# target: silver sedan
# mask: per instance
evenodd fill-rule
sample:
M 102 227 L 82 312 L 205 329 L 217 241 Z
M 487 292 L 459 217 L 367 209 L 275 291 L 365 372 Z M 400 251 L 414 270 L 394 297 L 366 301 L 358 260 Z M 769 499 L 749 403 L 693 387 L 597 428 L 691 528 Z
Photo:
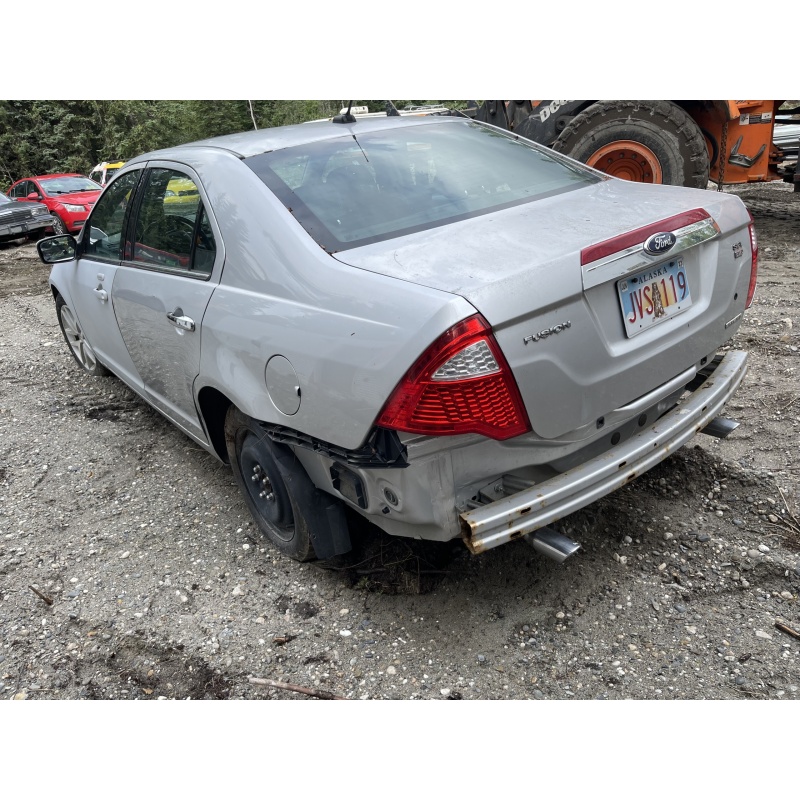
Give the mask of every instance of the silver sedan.
M 745 375 L 747 354 L 719 348 L 736 332 L 755 291 L 758 249 L 751 217 L 738 197 L 718 192 L 623 182 L 493 127 L 462 118 L 433 116 L 328 121 L 226 136 L 154 152 L 128 161 L 107 186 L 78 238 L 59 236 L 40 242 L 64 336 L 79 366 L 95 376 L 112 372 L 208 451 L 230 465 L 256 523 L 274 545 L 297 560 L 332 557 L 351 548 L 344 509 L 353 509 L 390 534 L 441 541 L 460 537 L 474 554 L 521 537 L 561 561 L 579 546 L 549 526 L 656 465 L 701 430 L 724 436 L 735 424 L 717 418 Z

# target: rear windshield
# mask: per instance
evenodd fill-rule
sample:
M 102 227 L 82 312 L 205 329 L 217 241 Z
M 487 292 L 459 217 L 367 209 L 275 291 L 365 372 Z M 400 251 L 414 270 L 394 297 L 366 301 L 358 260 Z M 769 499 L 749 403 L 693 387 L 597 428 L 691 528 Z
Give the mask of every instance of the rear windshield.
M 466 121 L 404 126 L 379 132 L 350 135 L 255 156 L 245 160 L 319 244 L 331 253 L 515 206 L 595 182 L 600 178 L 512 135 Z

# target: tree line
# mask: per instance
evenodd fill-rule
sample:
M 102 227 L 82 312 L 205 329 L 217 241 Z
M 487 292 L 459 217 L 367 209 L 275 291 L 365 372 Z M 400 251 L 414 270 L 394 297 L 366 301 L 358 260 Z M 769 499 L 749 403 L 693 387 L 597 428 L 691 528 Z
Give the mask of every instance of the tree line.
M 88 173 L 94 165 L 102 161 L 129 159 L 141 153 L 206 138 L 249 130 L 303 122 L 333 116 L 350 102 L 338 100 L 301 100 L 291 101 L 257 100 L 182 101 L 178 100 L 0 100 L 0 190 L 5 190 L 14 181 L 27 176 L 63 172 Z M 353 101 L 353 105 L 367 105 L 370 111 L 384 111 L 385 101 Z M 393 101 L 398 108 L 411 104 L 443 102 L 452 105 L 454 101 Z

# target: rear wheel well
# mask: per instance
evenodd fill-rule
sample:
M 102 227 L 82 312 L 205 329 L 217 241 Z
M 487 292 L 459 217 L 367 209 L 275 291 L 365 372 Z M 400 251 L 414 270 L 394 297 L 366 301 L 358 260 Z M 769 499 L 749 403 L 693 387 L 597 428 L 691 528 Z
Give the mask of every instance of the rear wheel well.
M 229 463 L 229 459 L 225 439 L 225 420 L 228 409 L 233 403 L 222 393 L 211 387 L 206 387 L 200 390 L 198 398 L 200 412 L 209 436 L 210 441 L 218 457 L 225 463 Z

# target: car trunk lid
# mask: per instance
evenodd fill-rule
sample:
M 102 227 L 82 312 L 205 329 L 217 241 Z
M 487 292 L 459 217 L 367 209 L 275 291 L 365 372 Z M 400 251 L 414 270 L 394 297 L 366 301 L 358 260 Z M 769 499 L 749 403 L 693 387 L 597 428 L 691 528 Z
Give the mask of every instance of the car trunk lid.
M 544 438 L 559 438 L 577 429 L 602 427 L 606 415 L 648 394 L 701 361 L 731 336 L 743 310 L 750 270 L 748 215 L 739 198 L 706 191 L 610 181 L 465 221 L 339 253 L 334 257 L 347 264 L 461 295 L 487 319 L 517 381 L 534 432 Z M 642 311 L 654 302 L 652 284 L 664 280 L 662 291 L 687 289 L 680 309 L 662 297 L 665 312 L 654 321 Z M 665 252 L 644 253 L 641 243 L 658 232 L 676 234 L 676 242 Z M 641 306 L 638 330 L 625 325 L 622 303 Z M 632 278 L 640 282 L 623 289 L 621 283 Z

